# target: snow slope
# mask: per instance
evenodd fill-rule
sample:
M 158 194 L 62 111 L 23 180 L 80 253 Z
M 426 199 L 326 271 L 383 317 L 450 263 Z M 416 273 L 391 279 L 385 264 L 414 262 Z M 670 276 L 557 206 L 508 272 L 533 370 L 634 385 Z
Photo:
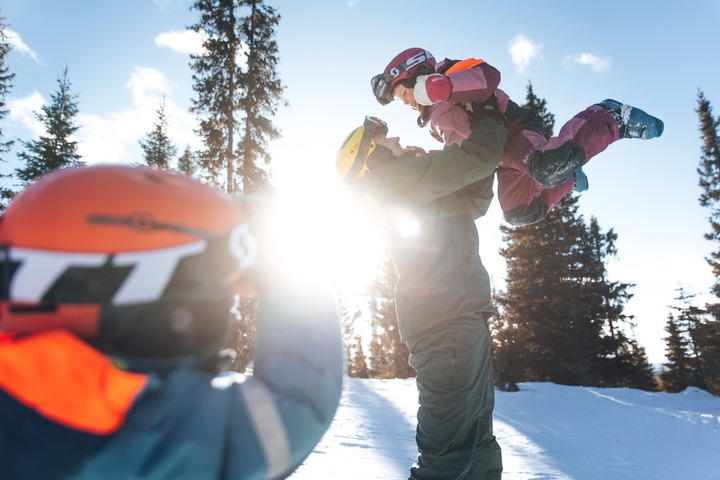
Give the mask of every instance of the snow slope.
M 690 389 L 678 394 L 654 393 L 628 389 L 610 389 L 562 386 L 548 383 L 520 384 L 521 391 L 516 393 L 496 392 L 495 427 L 496 435 L 503 450 L 504 480 L 609 480 L 660 480 L 667 479 L 720 480 L 720 399 L 698 389 Z M 307 460 L 290 478 L 294 480 L 344 479 L 381 480 L 405 479 L 416 453 L 414 435 L 417 395 L 414 380 L 367 380 L 346 378 L 341 404 L 329 431 Z

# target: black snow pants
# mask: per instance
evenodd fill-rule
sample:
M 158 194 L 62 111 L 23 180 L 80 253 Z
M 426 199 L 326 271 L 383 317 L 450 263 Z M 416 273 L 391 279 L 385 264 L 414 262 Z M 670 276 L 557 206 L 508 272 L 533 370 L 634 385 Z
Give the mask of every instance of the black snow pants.
M 409 476 L 410 480 L 500 480 L 502 470 L 501 450 L 493 434 L 492 417 L 494 405 L 494 385 L 491 361 L 490 340 L 487 324 L 481 312 L 476 312 L 443 323 L 406 341 L 410 354 L 409 364 L 417 371 L 416 381 L 419 394 L 418 422 L 416 436 L 419 454 Z

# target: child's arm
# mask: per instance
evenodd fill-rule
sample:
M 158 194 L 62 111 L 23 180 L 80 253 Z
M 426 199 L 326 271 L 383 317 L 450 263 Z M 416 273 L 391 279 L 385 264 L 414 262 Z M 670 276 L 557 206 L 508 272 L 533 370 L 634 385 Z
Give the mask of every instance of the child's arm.
M 501 77 L 499 70 L 484 62 L 473 67 L 456 71 L 446 75 L 438 73 L 418 77 L 413 93 L 417 102 L 423 105 L 431 105 L 443 101 L 448 101 L 452 103 L 473 102 L 484 102 L 495 93 L 499 85 Z

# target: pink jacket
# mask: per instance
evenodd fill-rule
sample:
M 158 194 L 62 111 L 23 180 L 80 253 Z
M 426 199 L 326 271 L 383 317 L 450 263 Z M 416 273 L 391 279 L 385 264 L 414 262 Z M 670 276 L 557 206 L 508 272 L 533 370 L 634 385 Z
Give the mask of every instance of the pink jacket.
M 470 102 L 484 102 L 500 91 L 507 100 L 507 95 L 498 89 L 501 77 L 500 72 L 489 64 L 484 62 L 474 67 L 461 70 L 448 74 L 452 81 L 453 89 L 449 99 L 434 106 L 431 111 L 428 127 L 432 136 L 446 145 L 459 144 L 470 135 L 471 128 L 467 111 Z M 435 68 L 437 72 L 444 73 L 456 62 L 446 59 L 437 63 Z

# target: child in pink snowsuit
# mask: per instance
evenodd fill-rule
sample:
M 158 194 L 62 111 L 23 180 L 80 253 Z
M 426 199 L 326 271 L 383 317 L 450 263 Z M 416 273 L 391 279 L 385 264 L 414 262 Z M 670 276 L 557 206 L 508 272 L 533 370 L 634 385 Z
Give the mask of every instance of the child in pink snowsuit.
M 446 59 L 438 63 L 428 51 L 418 48 L 412 48 L 402 52 L 390 62 L 383 73 L 374 77 L 371 83 L 375 97 L 383 105 L 397 99 L 419 111 L 418 125 L 428 126 L 432 136 L 446 145 L 459 144 L 467 138 L 476 122 L 486 115 L 501 116 L 507 123 L 509 133 L 505 148 L 505 155 L 497 171 L 498 198 L 506 221 L 513 225 L 526 225 L 542 220 L 566 194 L 576 188 L 581 191 L 587 188 L 587 180 L 580 168 L 589 160 L 620 138 L 654 138 L 661 135 L 664 127 L 662 121 L 637 108 L 609 99 L 589 107 L 574 116 L 561 129 L 558 135 L 548 140 L 543 134 L 543 120 L 538 114 L 513 102 L 505 92 L 498 88 L 500 81 L 500 72 L 482 60 L 471 59 L 460 61 Z

